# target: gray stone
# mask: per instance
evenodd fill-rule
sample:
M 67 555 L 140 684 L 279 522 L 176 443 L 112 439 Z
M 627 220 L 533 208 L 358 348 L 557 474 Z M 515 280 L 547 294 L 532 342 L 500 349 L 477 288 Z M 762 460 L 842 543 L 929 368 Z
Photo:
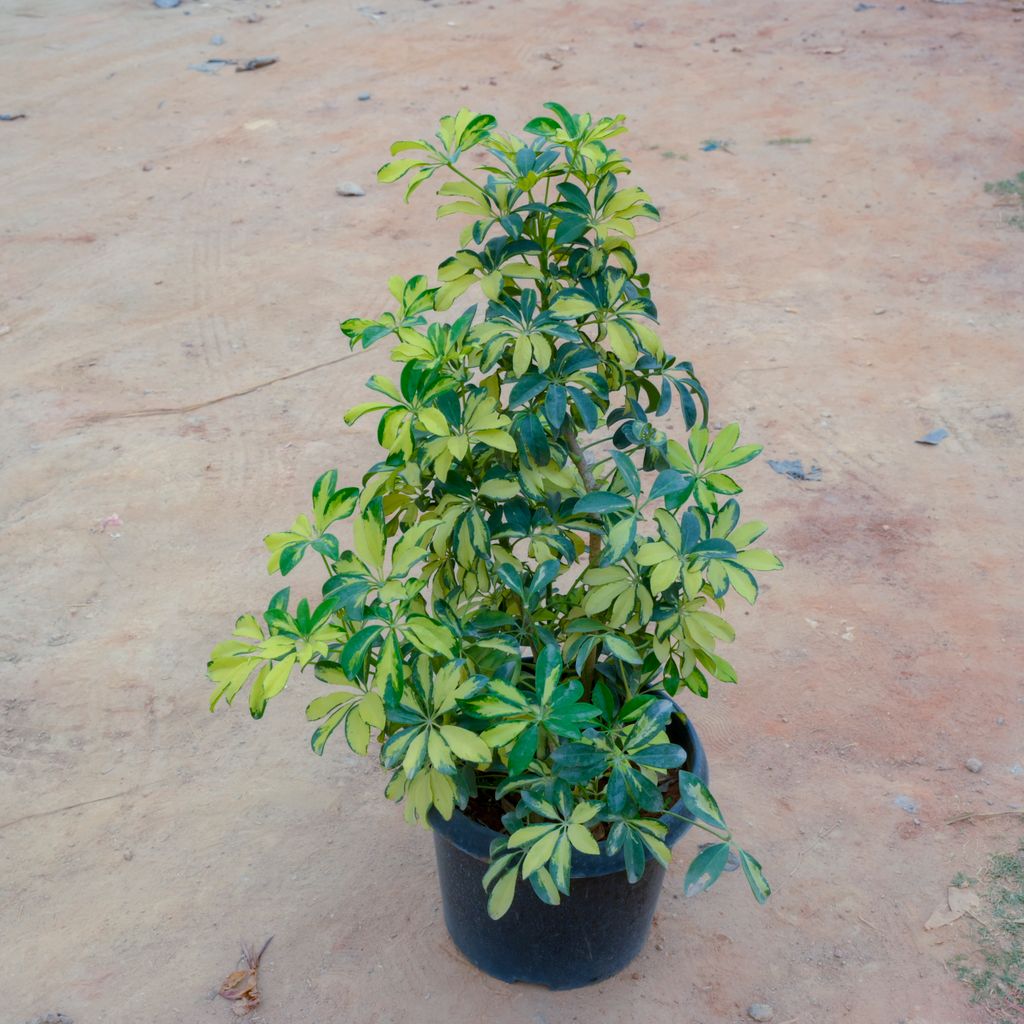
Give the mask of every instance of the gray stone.
M 371 94 L 368 92 L 362 92 L 358 94 L 357 99 L 360 101 L 367 101 L 371 99 Z
M 219 34 L 213 35 L 210 40 L 210 44 L 216 46 L 220 46 L 225 44 L 226 40 L 224 36 Z
M 180 5 L 181 0 L 153 0 L 154 7 L 155 6 L 162 9 L 168 9 L 175 8 Z
M 975 773 L 980 773 L 983 768 L 983 762 L 977 758 L 972 757 L 967 759 L 964 763 L 965 768 L 970 772 Z
M 747 1013 L 752 1020 L 760 1022 L 768 1022 L 772 1020 L 774 1016 L 774 1010 L 771 1005 L 764 1003 L 755 1003 L 748 1008 Z
M 901 794 L 894 798 L 893 803 L 899 808 L 910 814 L 915 814 L 919 810 L 918 806 L 911 797 Z
M 341 182 L 336 187 L 336 192 L 339 196 L 358 197 L 365 195 L 365 191 L 361 186 L 354 182 Z

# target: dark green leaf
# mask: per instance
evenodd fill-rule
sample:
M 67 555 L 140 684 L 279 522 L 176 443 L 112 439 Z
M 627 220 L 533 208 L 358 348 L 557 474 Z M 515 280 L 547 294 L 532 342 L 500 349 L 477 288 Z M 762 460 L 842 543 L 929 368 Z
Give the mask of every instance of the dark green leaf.
M 627 488 L 635 498 L 641 494 L 641 483 L 637 470 L 629 457 L 624 453 L 617 451 L 612 451 L 611 456 L 615 463 L 622 479 Z
M 646 706 L 626 738 L 626 746 L 629 751 L 639 750 L 651 744 L 657 735 L 663 731 L 675 710 L 674 706 L 669 700 L 662 699 L 653 701 Z
M 585 784 L 600 776 L 606 769 L 608 764 L 607 753 L 591 745 L 582 743 L 561 744 L 552 753 L 551 758 L 555 772 L 558 776 L 573 784 Z
M 692 476 L 673 469 L 669 469 L 660 473 L 652 486 L 649 497 L 652 500 L 668 495 L 678 500 L 684 500 L 692 490 L 695 482 Z
M 729 843 L 716 843 L 707 847 L 698 854 L 691 863 L 687 871 L 684 882 L 684 892 L 687 897 L 695 896 L 710 887 L 718 878 L 728 862 L 730 847 Z
M 607 491 L 593 491 L 578 499 L 574 507 L 574 514 L 606 514 L 629 510 L 633 507 L 631 503 L 626 497 Z

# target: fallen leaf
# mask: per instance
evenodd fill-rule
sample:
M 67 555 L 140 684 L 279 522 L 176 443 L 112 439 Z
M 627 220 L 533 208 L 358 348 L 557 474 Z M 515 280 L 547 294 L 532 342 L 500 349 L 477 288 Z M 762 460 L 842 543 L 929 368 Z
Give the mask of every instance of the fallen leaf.
M 242 946 L 242 957 L 246 964 L 245 968 L 233 972 L 223 981 L 218 993 L 226 999 L 237 1004 L 231 1008 L 236 1016 L 244 1016 L 259 1007 L 261 1000 L 258 984 L 258 971 L 261 959 L 273 937 L 271 935 L 257 954 L 254 947 Z
M 924 926 L 925 930 L 933 930 L 950 925 L 964 915 L 963 912 L 952 911 L 948 906 L 937 908 L 932 914 L 926 922 Z
M 977 910 L 981 909 L 981 901 L 977 893 L 970 890 L 957 887 L 949 887 L 947 897 L 949 909 L 962 915 Z
M 981 901 L 977 894 L 968 889 L 951 886 L 947 889 L 947 906 L 936 908 L 923 927 L 927 930 L 933 930 L 950 925 L 966 914 L 973 916 L 973 911 L 980 909 Z

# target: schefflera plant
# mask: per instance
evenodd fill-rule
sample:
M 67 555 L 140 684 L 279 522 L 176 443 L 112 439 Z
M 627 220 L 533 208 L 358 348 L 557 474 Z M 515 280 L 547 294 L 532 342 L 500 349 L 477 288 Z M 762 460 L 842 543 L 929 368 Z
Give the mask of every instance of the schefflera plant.
M 458 250 L 438 266 L 436 286 L 421 276 L 389 282 L 398 310 L 340 325 L 355 349 L 393 339 L 398 379 L 374 374 L 368 384 L 377 397 L 347 412 L 346 424 L 376 414 L 383 456 L 355 486 L 342 486 L 334 469 L 315 481 L 311 515 L 299 515 L 289 530 L 268 536 L 269 570 L 286 576 L 309 552 L 321 557 L 327 575 L 320 602 L 291 604 L 288 588 L 275 594 L 262 618 L 239 617 L 233 638 L 215 648 L 209 663 L 214 699 L 231 703 L 248 681 L 250 714 L 258 719 L 297 665 L 327 686 L 307 707 L 316 754 L 339 728 L 353 751 L 366 755 L 373 742 L 391 776 L 386 795 L 405 804 L 406 818 L 427 824 L 431 809 L 446 819 L 474 798 L 499 804 L 503 828 L 485 881 L 491 917 L 506 913 L 520 876 L 549 904 L 570 893 L 572 856 L 622 852 L 629 880 L 641 877 L 648 857 L 669 863 L 662 817 L 681 795 L 688 820 L 715 838 L 694 860 L 684 879 L 689 894 L 707 888 L 736 856 L 759 902 L 771 893 L 757 860 L 735 844 L 712 794 L 685 766 L 685 752 L 667 733 L 680 690 L 705 698 L 711 679 L 734 684 L 737 673 L 717 649 L 735 635 L 721 612 L 731 591 L 752 604 L 758 593 L 757 572 L 782 568 L 774 554 L 753 546 L 766 526 L 741 520 L 733 471 L 760 454 L 760 446 L 740 443 L 737 425 L 710 432 L 707 396 L 691 365 L 667 353 L 658 334 L 648 275 L 640 272 L 632 241 L 637 220 L 659 218 L 645 191 L 621 184 L 629 164 L 608 142 L 625 130 L 623 116 L 592 118 L 551 103 L 519 136 L 498 132 L 494 117 L 465 110 L 442 119 L 435 141 L 396 142 L 379 180 L 409 179 L 406 197 L 440 171 L 449 174 L 438 216 L 468 216 Z M 331 527 L 352 516 L 352 548 L 344 551 Z M 443 316 L 471 288 L 487 300 Z M 686 443 L 655 425 L 673 412 Z M 474 148 L 485 154 L 474 175 L 461 166 Z

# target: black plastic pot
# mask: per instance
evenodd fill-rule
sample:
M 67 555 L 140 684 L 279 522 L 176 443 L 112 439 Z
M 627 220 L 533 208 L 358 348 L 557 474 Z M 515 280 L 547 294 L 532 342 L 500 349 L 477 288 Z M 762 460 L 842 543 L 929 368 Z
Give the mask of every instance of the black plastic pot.
M 647 939 L 666 871 L 650 857 L 643 876 L 635 885 L 627 881 L 622 854 L 593 856 L 573 852 L 571 894 L 554 907 L 539 900 L 528 883 L 519 880 L 511 909 L 497 922 L 488 917 L 482 879 L 489 863 L 489 846 L 498 833 L 456 811 L 449 822 L 431 814 L 445 921 L 453 942 L 472 964 L 504 982 L 526 982 L 558 989 L 571 989 L 599 982 L 619 972 L 635 958 Z M 708 767 L 704 750 L 692 725 L 674 719 L 668 730 L 671 739 L 687 749 L 685 768 L 707 783 Z M 661 819 L 667 827 L 666 843 L 672 847 L 690 828 L 689 823 L 667 816 Z M 677 814 L 684 813 L 681 802 L 671 809 Z

